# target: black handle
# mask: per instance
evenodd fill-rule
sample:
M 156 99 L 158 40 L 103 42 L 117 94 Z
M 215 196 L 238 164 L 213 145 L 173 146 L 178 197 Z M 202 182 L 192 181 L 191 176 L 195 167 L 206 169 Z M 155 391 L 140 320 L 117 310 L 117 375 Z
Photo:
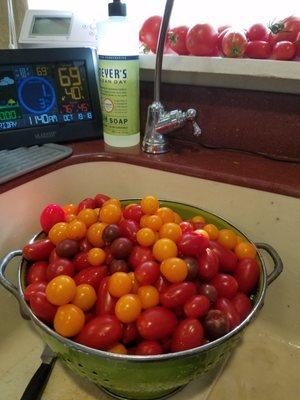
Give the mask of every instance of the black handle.
M 34 375 L 28 384 L 20 400 L 38 400 L 40 399 L 43 392 L 43 390 L 49 378 L 55 359 L 53 359 L 50 364 L 42 363 L 35 373 Z

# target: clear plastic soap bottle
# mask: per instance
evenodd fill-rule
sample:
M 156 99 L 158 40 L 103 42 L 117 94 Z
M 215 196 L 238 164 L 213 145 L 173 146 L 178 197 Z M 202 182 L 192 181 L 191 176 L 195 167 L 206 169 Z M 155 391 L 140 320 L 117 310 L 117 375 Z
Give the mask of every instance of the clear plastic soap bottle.
M 115 0 L 108 5 L 108 11 L 109 17 L 106 21 L 97 23 L 100 93 L 100 98 L 103 120 L 104 140 L 108 145 L 118 147 L 130 147 L 138 144 L 140 140 L 140 117 L 139 113 L 140 109 L 139 98 L 139 58 L 138 51 L 139 47 L 138 34 L 138 30 L 134 25 L 130 23 L 126 17 L 126 5 L 119 0 Z

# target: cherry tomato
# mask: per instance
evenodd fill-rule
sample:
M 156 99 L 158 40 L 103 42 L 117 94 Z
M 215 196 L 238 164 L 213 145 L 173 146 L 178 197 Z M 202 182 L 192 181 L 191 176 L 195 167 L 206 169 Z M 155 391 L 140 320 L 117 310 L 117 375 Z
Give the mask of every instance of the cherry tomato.
M 80 211 L 77 216 L 78 220 L 84 223 L 87 228 L 92 225 L 92 224 L 97 222 L 97 216 L 94 211 L 94 209 L 90 209 L 86 208 Z
M 147 261 L 154 261 L 154 258 L 152 252 L 150 248 L 146 248 L 139 246 L 134 246 L 132 250 L 129 258 L 129 262 L 133 269 L 137 268 L 138 266 L 139 265 Z
M 77 210 L 78 214 L 82 209 L 94 209 L 96 207 L 96 203 L 94 199 L 90 198 L 87 198 L 83 200 L 78 204 L 78 208 Z
M 40 319 L 44 322 L 48 323 L 52 323 L 54 319 L 57 309 L 57 307 L 49 302 L 47 299 L 46 294 L 43 292 L 35 292 L 30 295 L 30 307 L 33 313 Z
M 201 318 L 206 315 L 208 311 L 210 308 L 210 301 L 206 296 L 202 295 L 195 295 L 185 302 L 184 307 L 184 311 L 187 317 L 196 318 Z
M 147 285 L 139 287 L 137 293 L 142 305 L 142 309 L 147 309 L 155 306 L 158 305 L 159 301 L 159 293 L 157 289 L 153 286 L 149 285 Z
M 182 221 L 183 222 L 182 218 L 181 217 L 178 213 L 174 212 L 175 219 L 174 222 L 179 225 Z
M 193 257 L 196 256 L 200 256 L 200 255 L 209 245 L 209 240 L 205 237 L 201 235 L 197 235 L 197 234 L 193 232 L 188 232 L 190 233 L 184 233 L 181 238 L 177 243 L 179 252 L 185 256 Z
M 215 52 L 217 44 L 218 39 L 218 35 L 214 28 L 209 24 L 198 24 L 189 29 L 187 34 L 186 41 L 186 45 L 187 49 L 192 55 L 199 56 L 211 56 Z
M 186 38 L 189 27 L 185 25 L 184 25 L 176 27 L 172 28 L 173 29 L 168 32 L 168 38 L 167 38 L 169 45 L 169 47 L 179 55 L 188 55 L 189 53 L 186 46 Z
M 153 245 L 154 244 L 156 240 L 156 236 L 154 231 L 152 229 L 148 228 L 143 228 L 139 230 L 136 235 L 137 242 L 142 246 L 148 247 Z
M 229 28 L 231 28 L 231 25 L 221 25 L 223 26 L 219 26 L 217 30 L 219 35 L 221 33 L 223 32 L 223 31 Z
M 203 322 L 203 326 L 205 330 L 205 333 L 209 339 L 215 340 L 216 339 L 223 336 L 229 332 L 230 328 L 229 320 L 226 314 L 223 312 L 219 310 L 218 310 L 213 309 L 209 310 Z
M 219 269 L 219 259 L 217 255 L 212 249 L 208 248 L 201 254 L 201 255 L 198 260 L 198 270 L 199 278 L 203 280 L 210 280 L 218 273 Z
M 222 47 L 222 43 L 224 35 L 229 31 L 231 27 L 228 27 L 222 30 L 222 31 L 218 33 L 218 38 L 217 47 L 219 51 L 223 54 Z
M 88 228 L 87 234 L 87 238 L 90 243 L 95 247 L 101 247 L 105 244 L 104 243 L 102 236 L 104 230 L 107 225 L 107 224 L 102 222 L 98 222 L 93 224 Z
M 131 293 L 136 294 L 137 294 L 138 288 L 140 287 L 139 283 L 136 278 L 134 272 L 129 272 L 128 275 L 129 275 L 131 279 L 132 285 Z
M 160 295 L 160 302 L 164 307 L 169 308 L 175 308 L 185 304 L 188 300 L 196 294 L 196 287 L 194 283 L 190 282 L 184 282 L 180 283 L 175 283 L 166 288 Z
M 278 22 L 276 22 L 269 27 L 271 31 L 269 38 L 270 45 L 273 47 L 277 42 L 288 41 L 294 43 L 297 37 L 297 36 L 300 31 L 300 18 L 295 17 L 291 16 Z
M 125 219 L 133 220 L 139 223 L 142 216 L 143 216 L 143 212 L 141 206 L 137 204 L 128 204 L 123 211 L 123 215 Z
M 267 41 L 269 36 L 269 32 L 267 28 L 264 24 L 260 23 L 256 23 L 249 27 L 249 28 L 246 34 L 248 40 L 251 41 Z
M 231 301 L 236 310 L 239 315 L 241 320 L 245 319 L 248 315 L 250 312 L 252 308 L 252 305 L 250 300 L 244 293 L 238 292 L 231 300 Z
M 179 323 L 174 332 L 172 338 L 171 348 L 172 352 L 182 351 L 186 350 L 200 346 L 203 342 L 204 335 L 204 331 L 201 323 L 197 319 L 193 318 L 186 318 Z
M 160 238 L 167 238 L 172 240 L 175 242 L 177 242 L 181 237 L 182 233 L 181 229 L 179 225 L 175 223 L 167 223 L 163 224 L 159 231 L 159 234 Z
M 76 290 L 75 295 L 73 298 L 71 303 L 75 305 L 84 311 L 87 311 L 91 309 L 94 305 L 97 299 L 97 297 L 95 289 L 91 285 L 87 284 L 81 284 L 76 287 Z
M 102 265 L 104 266 L 94 267 L 95 266 L 85 268 L 80 271 L 75 275 L 74 279 L 76 283 L 76 285 L 79 285 L 85 283 L 92 285 L 97 292 L 98 289 L 102 278 L 106 276 L 108 272 L 108 270 L 107 266 Z
M 100 248 L 96 248 L 96 247 L 89 250 L 87 255 L 87 259 L 90 264 L 94 266 L 98 266 L 104 263 L 106 256 L 106 254 L 104 250 Z
M 73 304 L 66 304 L 58 307 L 54 320 L 54 328 L 56 332 L 65 337 L 72 337 L 78 334 L 82 329 L 85 323 L 85 317 L 84 313 L 80 308 Z
M 287 41 L 282 41 L 275 44 L 272 50 L 272 58 L 276 60 L 290 60 L 295 56 L 296 50 L 295 44 L 291 42 Z
M 68 235 L 68 223 L 62 222 L 60 222 L 53 225 L 48 234 L 48 236 L 52 243 L 56 245 L 61 241 L 69 238 Z
M 141 201 L 141 208 L 144 214 L 150 215 L 155 214 L 159 207 L 159 203 L 158 199 L 154 196 L 148 195 L 150 196 L 145 196 Z
M 155 214 L 160 217 L 163 223 L 175 222 L 175 213 L 170 208 L 166 207 L 162 207 L 158 209 Z
M 247 43 L 247 39 L 243 31 L 236 31 L 232 29 L 229 29 L 225 34 L 222 41 L 222 50 L 225 56 L 228 57 L 232 57 L 236 58 L 241 57 L 244 55 L 246 49 Z
M 155 258 L 156 259 L 161 262 L 162 261 L 172 257 L 176 257 L 178 252 L 177 247 L 174 241 L 171 240 L 166 238 L 161 239 L 157 240 L 153 247 L 152 251 Z
M 154 261 L 147 261 L 138 265 L 136 268 L 134 273 L 136 278 L 141 285 L 150 285 L 155 283 L 159 277 L 160 273 L 160 268 L 158 264 Z
M 60 258 L 61 258 L 56 252 L 56 248 L 54 248 L 51 252 L 49 256 L 49 260 L 48 258 L 49 263 L 50 263 L 54 262 Z
M 47 271 L 48 263 L 43 261 L 37 261 L 30 266 L 26 275 L 26 282 L 28 285 L 34 283 L 39 282 L 43 282 L 47 281 Z
M 111 245 L 111 253 L 114 258 L 119 259 L 126 259 L 131 253 L 131 251 L 133 247 L 131 240 L 124 237 L 121 237 L 114 240 Z
M 44 232 L 48 233 L 52 227 L 54 225 L 59 222 L 64 222 L 65 220 L 65 213 L 63 209 L 60 205 L 54 203 L 46 206 L 42 211 L 40 217 L 40 223 L 42 228 Z
M 246 242 L 241 242 L 237 244 L 234 250 L 236 255 L 237 255 L 238 259 L 251 258 L 253 258 L 253 260 L 256 256 L 256 249 L 254 245 L 250 243 Z
M 136 324 L 134 321 L 133 323 L 125 324 L 123 328 L 123 336 L 122 341 L 124 344 L 128 344 L 138 339 L 139 335 L 139 333 L 137 329 Z
M 198 263 L 197 259 L 190 257 L 185 257 L 184 260 L 186 262 L 188 270 L 188 273 L 186 279 L 188 281 L 195 281 L 198 276 L 198 272 L 199 266 L 198 268 Z
M 121 236 L 131 240 L 132 242 L 136 242 L 136 237 L 138 230 L 139 232 L 140 226 L 139 228 L 139 223 L 133 220 L 127 220 L 125 219 L 119 223 L 120 234 Z
M 144 339 L 149 340 L 158 340 L 163 339 L 169 336 L 174 330 L 177 324 L 177 319 L 174 313 L 171 311 L 162 307 L 157 306 L 152 308 L 145 310 L 140 316 L 137 321 L 137 328 L 140 334 Z
M 121 231 L 119 226 L 115 224 L 109 224 L 111 225 L 107 225 L 103 231 L 102 236 L 102 238 L 105 244 L 110 244 L 116 239 L 121 236 Z
M 108 290 L 111 295 L 118 298 L 129 293 L 131 293 L 130 292 L 132 288 L 132 282 L 130 277 L 127 273 L 121 272 L 117 272 L 110 276 L 108 287 Z
M 236 294 L 238 290 L 238 284 L 235 278 L 232 276 L 228 274 L 218 274 L 211 280 L 211 284 L 216 288 L 218 295 L 218 297 L 224 297 L 229 299 L 233 298 Z
M 260 270 L 257 261 L 254 259 L 247 258 L 239 261 L 235 270 L 234 275 L 238 285 L 240 291 L 246 294 L 250 293 L 255 287 L 257 284 L 259 277 Z
M 90 242 L 89 242 L 87 238 L 83 238 L 83 239 L 79 241 L 79 248 L 80 252 L 87 252 L 93 247 Z
M 218 310 L 222 311 L 227 317 L 229 321 L 230 330 L 234 328 L 239 324 L 241 320 L 240 317 L 233 304 L 230 300 L 226 298 L 222 297 L 218 298 L 215 304 L 215 308 Z
M 89 347 L 98 349 L 105 350 L 113 345 L 117 342 L 119 342 L 122 337 L 122 326 L 120 322 L 115 316 L 111 315 L 103 315 L 95 318 L 89 321 L 83 328 L 79 334 L 75 339 L 79 343 Z
M 56 251 L 57 255 L 61 258 L 73 258 L 79 251 L 79 245 L 77 241 L 69 239 L 65 239 L 58 243 L 56 247 Z
M 79 240 L 83 239 L 86 235 L 87 229 L 85 223 L 79 220 L 74 220 L 70 222 L 67 227 L 67 235 L 69 239 L 78 240 Z
M 65 258 L 59 258 L 59 259 L 48 265 L 46 272 L 47 281 L 50 281 L 57 276 L 62 275 L 66 275 L 71 277 L 74 275 L 75 269 L 74 263 L 70 260 Z
M 114 224 L 119 222 L 121 218 L 122 214 L 120 207 L 119 207 L 114 204 L 106 204 L 100 209 L 99 216 L 100 220 L 105 223 L 110 224 Z
M 99 315 L 103 315 L 107 314 L 114 315 L 114 313 L 116 301 L 110 294 L 108 290 L 108 286 L 110 277 L 106 275 L 101 281 L 98 290 L 97 295 L 96 310 L 96 314 Z
M 104 206 L 112 204 L 116 206 L 120 209 L 121 209 L 121 203 L 119 199 L 113 198 L 109 198 L 108 200 L 103 203 L 102 207 L 104 207 Z
M 151 16 L 144 22 L 140 30 L 139 35 L 140 41 L 144 44 L 149 47 L 151 51 L 155 53 L 156 51 L 157 44 L 162 18 L 161 16 Z
M 234 249 L 237 243 L 236 233 L 229 229 L 221 229 L 219 232 L 218 238 L 218 242 L 224 247 L 230 249 Z
M 163 353 L 163 349 L 161 345 L 156 341 L 151 340 L 146 340 L 139 342 L 136 348 L 135 353 L 137 355 L 154 355 L 161 354 Z
M 237 258 L 235 254 L 230 250 L 225 248 L 219 243 L 214 241 L 210 241 L 209 247 L 216 253 L 219 259 L 219 264 L 221 273 L 222 272 L 227 272 L 231 273 L 232 271 L 233 273 L 236 268 L 237 264 Z
M 175 257 L 171 257 L 164 260 L 163 261 L 160 266 L 160 270 L 163 276 L 170 282 L 174 283 L 183 282 L 186 278 L 188 274 L 188 268 L 186 263 L 183 259 Z
M 69 223 L 70 222 L 76 219 L 77 219 L 77 215 L 75 214 L 66 214 L 65 217 L 65 222 Z
M 88 254 L 84 252 L 82 252 L 77 254 L 76 254 L 73 260 L 74 265 L 75 269 L 77 272 L 82 270 L 86 268 L 92 267 L 92 266 L 88 261 Z
M 266 59 L 270 57 L 271 55 L 271 47 L 268 41 L 257 40 L 248 43 L 247 46 L 245 54 L 250 58 L 259 59 Z
M 31 301 L 30 300 L 30 296 L 34 293 L 36 293 L 40 292 L 45 293 L 47 282 L 35 282 L 30 284 L 25 288 L 24 293 L 24 297 L 27 302 Z
M 208 234 L 210 240 L 216 240 L 218 238 L 219 232 L 218 228 L 213 224 L 208 224 L 203 227 L 203 228 Z
M 183 221 L 179 223 L 180 229 L 181 227 L 182 234 L 190 232 L 193 232 L 194 229 L 193 225 L 189 222 L 187 221 Z
M 157 215 L 143 215 L 140 221 L 140 226 L 143 227 L 147 227 L 151 229 L 156 232 L 159 231 L 159 230 L 163 224 L 163 221 L 161 217 Z
M 48 239 L 42 239 L 29 244 L 25 245 L 22 252 L 24 258 L 29 261 L 38 261 L 47 260 L 50 255 L 50 254 L 54 248 L 54 246 L 50 240 Z
M 142 308 L 142 304 L 140 299 L 138 295 L 134 294 L 126 294 L 119 298 L 116 304 L 115 309 L 115 314 L 116 316 L 121 322 L 126 323 L 131 323 L 137 320 L 141 313 Z
M 113 259 L 109 265 L 109 270 L 111 275 L 115 273 L 116 272 L 129 272 L 130 270 L 128 263 L 123 259 Z
M 76 290 L 76 285 L 74 280 L 70 277 L 66 275 L 61 275 L 54 278 L 47 284 L 46 291 L 47 300 L 52 304 L 60 306 L 69 303 L 73 298 L 75 294 Z
M 157 281 L 156 281 L 154 285 L 157 289 L 160 292 L 158 293 L 162 293 L 166 288 L 170 286 L 170 283 L 161 275 L 160 275 Z
M 218 295 L 217 292 L 216 288 L 212 285 L 207 283 L 208 284 L 201 284 L 197 287 L 198 291 L 198 293 L 203 295 L 207 297 L 210 301 L 212 303 L 214 303 L 216 300 Z
M 78 211 L 78 206 L 72 203 L 67 203 L 69 204 L 66 204 L 62 207 L 64 211 L 65 215 L 65 216 L 70 215 L 76 215 Z
M 106 201 L 110 199 L 110 197 L 104 194 L 97 194 L 94 199 L 95 203 L 95 207 L 101 208 Z
M 126 355 L 128 352 L 126 348 L 123 344 L 119 343 L 115 344 L 111 347 L 107 349 L 107 351 L 115 354 L 119 354 Z
M 294 42 L 296 50 L 295 52 L 295 56 L 298 60 L 300 57 L 300 30 L 298 35 L 295 44 Z

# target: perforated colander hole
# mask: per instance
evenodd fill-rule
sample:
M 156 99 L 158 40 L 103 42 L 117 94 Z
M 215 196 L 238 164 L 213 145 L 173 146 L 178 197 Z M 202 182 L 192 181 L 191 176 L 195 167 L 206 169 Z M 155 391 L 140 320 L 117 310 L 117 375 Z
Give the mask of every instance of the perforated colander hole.
M 95 371 L 93 371 L 91 372 L 95 375 L 97 375 L 99 374 Z
M 80 363 L 78 363 L 78 366 L 82 368 L 83 368 L 83 365 Z

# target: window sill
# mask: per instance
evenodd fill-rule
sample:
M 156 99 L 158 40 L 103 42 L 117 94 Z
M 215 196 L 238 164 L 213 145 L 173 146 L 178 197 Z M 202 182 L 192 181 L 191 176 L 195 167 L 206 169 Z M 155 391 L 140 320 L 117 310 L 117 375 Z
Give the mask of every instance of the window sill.
M 163 64 L 162 81 L 167 83 L 188 84 L 194 85 L 223 87 L 243 89 L 276 92 L 291 93 L 300 94 L 300 61 L 286 61 L 243 59 L 234 59 L 215 57 L 202 57 L 186 56 L 164 55 Z M 155 68 L 155 55 L 140 55 L 141 79 L 147 81 L 153 81 L 154 77 L 153 71 Z

